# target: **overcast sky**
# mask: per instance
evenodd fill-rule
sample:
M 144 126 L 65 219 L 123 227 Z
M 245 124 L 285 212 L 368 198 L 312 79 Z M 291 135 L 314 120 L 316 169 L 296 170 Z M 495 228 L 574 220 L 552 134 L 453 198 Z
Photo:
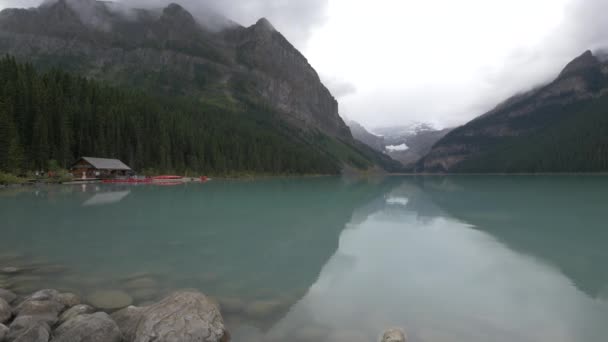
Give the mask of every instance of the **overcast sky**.
M 608 45 L 608 0 L 307 0 L 174 0 L 188 7 L 209 7 L 244 25 L 250 25 L 260 17 L 266 17 L 304 53 L 340 102 L 341 114 L 370 127 L 406 124 L 412 121 L 423 121 L 442 127 L 462 124 L 490 109 L 509 96 L 553 79 L 565 64 L 588 49 L 596 50 Z M 36 5 L 41 0 L 0 0 L 0 7 L 14 6 L 21 7 Z M 121 0 L 132 3 L 154 5 L 171 2 L 162 0 Z

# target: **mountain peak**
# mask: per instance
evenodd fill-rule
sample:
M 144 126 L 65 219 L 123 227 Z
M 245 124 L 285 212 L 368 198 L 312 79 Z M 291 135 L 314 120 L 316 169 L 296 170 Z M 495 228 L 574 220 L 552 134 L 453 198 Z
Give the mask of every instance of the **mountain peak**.
M 257 28 L 258 28 L 271 31 L 277 31 L 267 18 L 263 17 L 258 20 L 254 26 Z
M 586 50 L 583 54 L 576 58 L 567 65 L 563 70 L 559 76 L 559 78 L 567 77 L 596 67 L 599 66 L 600 62 L 598 58 L 589 50 Z
M 161 19 L 161 21 L 165 23 L 171 30 L 179 33 L 180 34 L 190 34 L 196 31 L 198 27 L 197 21 L 194 17 L 190 12 L 180 5 L 176 3 L 172 3 L 163 9 L 163 13 Z
M 169 18 L 179 21 L 183 24 L 189 24 L 195 22 L 195 20 L 191 13 L 187 11 L 184 7 L 176 3 L 172 3 L 163 9 L 163 18 Z

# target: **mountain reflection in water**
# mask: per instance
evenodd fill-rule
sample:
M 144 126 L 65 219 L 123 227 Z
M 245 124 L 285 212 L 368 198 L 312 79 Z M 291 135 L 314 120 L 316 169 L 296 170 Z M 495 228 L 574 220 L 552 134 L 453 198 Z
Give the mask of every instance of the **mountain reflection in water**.
M 217 182 L 168 188 L 141 186 L 56 187 L 14 192 L 0 192 L 0 209 L 3 221 L 0 249 L 47 259 L 70 267 L 72 273 L 44 279 L 45 287 L 60 286 L 74 288 L 85 295 L 96 288 L 122 288 L 124 276 L 143 272 L 155 276 L 158 296 L 179 288 L 195 287 L 225 303 L 227 299 L 245 306 L 224 307 L 224 316 L 235 341 L 374 341 L 382 330 L 394 326 L 405 327 L 412 341 L 604 341 L 608 333 L 608 272 L 606 268 L 608 235 L 604 200 L 608 194 L 608 177 L 392 177 L 370 181 L 331 178 Z

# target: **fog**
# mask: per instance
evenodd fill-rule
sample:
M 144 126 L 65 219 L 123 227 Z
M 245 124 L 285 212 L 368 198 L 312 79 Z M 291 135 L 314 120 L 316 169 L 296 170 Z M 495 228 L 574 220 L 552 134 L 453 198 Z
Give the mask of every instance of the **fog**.
M 531 89 L 554 79 L 565 65 L 588 49 L 596 51 L 608 47 L 608 22 L 604 17 L 608 10 L 608 0 L 464 0 L 404 1 L 378 0 L 373 2 L 352 0 L 331 0 L 328 9 L 328 21 L 314 30 L 306 51 L 311 62 L 324 77 L 350 84 L 355 91 L 339 96 L 342 114 L 370 128 L 385 126 L 404 125 L 414 121 L 431 123 L 440 128 L 459 125 L 489 110 L 512 95 Z
M 428 122 L 440 128 L 462 124 L 492 108 L 507 98 L 552 80 L 568 62 L 588 49 L 599 51 L 608 47 L 608 22 L 603 17 L 608 11 L 608 0 L 437 0 L 430 1 L 400 0 L 227 0 L 118 0 L 125 6 L 159 8 L 176 1 L 199 17 L 214 17 L 220 13 L 231 20 L 245 26 L 251 25 L 261 17 L 266 17 L 305 55 L 340 103 L 341 114 L 368 127 L 404 125 L 413 122 Z M 0 7 L 28 7 L 40 4 L 39 0 L 0 0 Z

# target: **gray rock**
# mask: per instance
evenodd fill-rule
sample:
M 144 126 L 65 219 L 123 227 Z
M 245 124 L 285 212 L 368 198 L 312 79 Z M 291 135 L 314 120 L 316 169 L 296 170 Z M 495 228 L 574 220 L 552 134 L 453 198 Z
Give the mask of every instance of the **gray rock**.
M 67 321 L 77 316 L 87 314 L 91 314 L 95 312 L 94 308 L 88 305 L 83 304 L 79 304 L 74 306 L 62 313 L 60 317 L 59 316 L 58 324 L 62 324 Z
M 386 331 L 384 333 L 382 337 L 381 342 L 406 342 L 407 338 L 405 333 L 402 329 L 398 329 L 394 328 Z
M 139 324 L 143 317 L 144 312 L 146 308 L 142 308 L 133 306 L 128 307 L 123 309 L 112 314 L 111 317 L 117 324 L 122 334 L 125 341 L 133 341 Z
M 30 317 L 34 320 L 43 322 L 52 327 L 58 320 L 59 314 L 63 312 L 66 307 L 63 303 L 60 302 L 60 293 L 55 290 L 41 290 L 28 297 L 15 308 L 15 313 L 19 319 L 20 316 L 26 317 Z
M 38 320 L 46 323 L 51 326 L 55 324 L 58 320 L 59 315 L 65 307 L 63 304 L 50 300 L 37 301 L 35 300 L 28 300 L 19 305 L 15 310 L 17 317 L 22 316 L 33 317 Z
M 25 301 L 32 300 L 36 301 L 40 301 L 51 300 L 59 302 L 59 299 L 58 299 L 60 295 L 59 291 L 51 289 L 43 289 L 45 290 L 40 290 L 34 293 L 30 296 L 25 299 Z
M 156 304 L 142 308 L 131 307 L 116 313 L 113 317 L 119 326 L 126 340 L 131 340 L 135 342 L 208 342 L 229 341 L 229 334 L 225 329 L 222 317 L 217 306 L 204 295 L 195 291 L 182 291 L 171 294 Z
M 54 335 L 53 342 L 120 342 L 122 338 L 120 331 L 117 325 L 106 313 L 100 312 L 93 314 L 89 314 L 79 315 L 71 319 L 64 323 L 55 330 L 53 334 Z
M 47 323 L 32 316 L 18 316 L 10 325 L 8 334 L 6 340 L 9 342 L 48 342 L 50 337 L 50 328 Z
M 98 291 L 93 293 L 86 298 L 88 302 L 95 307 L 102 309 L 111 310 L 120 309 L 128 306 L 132 304 L 133 300 L 131 296 L 124 291 L 114 290 L 110 290 L 108 291 Z
M 8 322 L 12 316 L 12 310 L 10 306 L 4 299 L 0 298 L 0 324 Z
M 135 289 L 131 291 L 131 294 L 133 298 L 137 301 L 140 306 L 142 301 L 143 302 L 161 298 L 160 297 L 160 293 L 157 289 L 153 288 L 142 288 L 140 289 Z
M 71 293 L 63 293 L 58 296 L 57 300 L 61 303 L 65 305 L 66 307 L 70 308 L 79 304 L 81 304 L 81 300 L 79 296 L 75 294 Z
M 8 333 L 9 329 L 5 325 L 1 324 L 0 325 L 0 342 L 3 342 L 5 338 Z
M 5 300 L 6 302 L 10 304 L 11 303 L 17 298 L 17 295 L 10 291 L 5 289 L 0 288 L 0 298 Z

